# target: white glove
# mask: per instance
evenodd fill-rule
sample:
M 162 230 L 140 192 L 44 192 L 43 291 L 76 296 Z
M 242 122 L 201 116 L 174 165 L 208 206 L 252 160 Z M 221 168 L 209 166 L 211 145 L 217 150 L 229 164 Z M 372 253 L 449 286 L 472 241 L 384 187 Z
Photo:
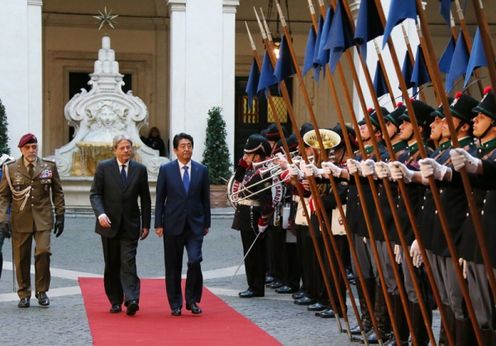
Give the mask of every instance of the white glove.
M 361 174 L 361 170 L 360 163 L 357 161 L 353 159 L 348 159 L 346 163 L 348 170 L 349 174 L 352 175 L 356 173 L 358 173 L 360 176 Z
M 362 161 L 360 163 L 362 174 L 365 177 L 373 175 L 375 172 L 375 163 L 373 160 L 369 159 Z
M 465 166 L 468 173 L 477 173 L 479 166 L 482 165 L 482 161 L 479 159 L 469 154 L 469 153 L 462 148 L 450 149 L 450 155 L 453 166 L 456 171 L 460 171 Z
M 460 265 L 462 270 L 462 274 L 465 280 L 466 278 L 467 280 L 467 273 L 468 269 L 467 262 L 465 259 L 461 258 L 459 258 L 459 265 Z
M 390 170 L 388 164 L 382 161 L 380 161 L 375 163 L 375 172 L 377 176 L 379 179 L 383 179 L 387 178 L 391 175 Z
M 420 250 L 417 240 L 414 240 L 411 245 L 410 250 L 410 257 L 411 255 L 413 261 L 413 265 L 418 268 L 422 265 L 423 261 Z
M 310 163 L 306 165 L 305 166 L 303 170 L 305 176 L 315 176 L 320 177 L 325 172 L 321 169 L 320 169 L 313 164 L 314 163 Z
M 411 183 L 414 173 L 415 172 L 409 169 L 402 163 L 398 161 L 394 161 L 389 163 L 389 168 L 391 173 L 391 177 L 394 181 L 403 180 L 407 183 Z
M 331 175 L 331 174 L 335 177 L 340 177 L 342 172 L 342 168 L 339 167 L 333 163 L 329 161 L 327 161 L 322 163 L 322 167 L 324 171 L 324 174 Z
M 401 264 L 402 262 L 401 247 L 397 244 L 395 244 L 393 250 L 395 257 L 395 261 L 397 264 Z
M 427 179 L 433 175 L 434 179 L 442 181 L 447 173 L 451 170 L 449 167 L 439 164 L 436 160 L 429 158 L 419 160 L 420 170 L 423 179 Z
M 294 177 L 298 177 L 299 173 L 299 171 L 298 167 L 294 164 L 290 164 L 288 170 L 289 168 L 289 174 Z
M 287 169 L 288 165 L 288 162 L 286 158 L 283 154 L 279 152 L 276 155 L 278 162 L 278 163 L 283 170 Z

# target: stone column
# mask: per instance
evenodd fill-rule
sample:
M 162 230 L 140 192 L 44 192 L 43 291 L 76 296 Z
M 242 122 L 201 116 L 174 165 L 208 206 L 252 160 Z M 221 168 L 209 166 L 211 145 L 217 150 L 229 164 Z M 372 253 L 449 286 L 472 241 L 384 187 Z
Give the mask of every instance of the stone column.
M 204 148 L 207 122 L 207 111 L 214 106 L 222 106 L 224 116 L 229 128 L 228 142 L 231 152 L 234 146 L 234 138 L 232 128 L 234 124 L 234 66 L 235 8 L 240 1 L 234 0 L 168 0 L 170 12 L 170 123 L 170 138 L 180 132 L 186 132 L 192 135 L 195 141 L 194 156 L 195 160 L 201 161 Z

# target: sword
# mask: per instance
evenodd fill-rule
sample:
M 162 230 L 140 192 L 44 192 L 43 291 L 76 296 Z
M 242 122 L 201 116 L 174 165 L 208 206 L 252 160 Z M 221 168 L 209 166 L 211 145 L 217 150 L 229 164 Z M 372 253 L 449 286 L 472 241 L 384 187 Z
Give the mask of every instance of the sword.
M 234 279 L 238 272 L 240 268 L 243 264 L 245 260 L 249 254 L 255 244 L 257 240 L 263 232 L 258 232 L 257 236 L 256 237 L 250 246 L 245 255 L 239 264 L 233 275 L 231 280 L 231 284 L 232 284 Z

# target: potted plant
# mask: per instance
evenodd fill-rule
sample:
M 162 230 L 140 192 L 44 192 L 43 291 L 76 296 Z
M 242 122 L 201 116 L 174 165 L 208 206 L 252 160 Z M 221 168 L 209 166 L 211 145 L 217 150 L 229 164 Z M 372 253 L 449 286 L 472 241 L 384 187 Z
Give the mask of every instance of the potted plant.
M 211 207 L 227 207 L 227 184 L 228 180 L 231 175 L 231 168 L 229 152 L 226 140 L 227 135 L 226 124 L 221 114 L 222 110 L 220 107 L 213 107 L 208 112 L 208 119 L 206 132 L 205 147 L 202 163 L 207 166 L 209 170 L 211 201 Z
M 8 141 L 9 139 L 7 133 L 8 127 L 7 118 L 5 112 L 5 108 L 0 99 L 0 155 L 2 154 L 6 154 L 10 155 L 10 149 L 8 145 Z

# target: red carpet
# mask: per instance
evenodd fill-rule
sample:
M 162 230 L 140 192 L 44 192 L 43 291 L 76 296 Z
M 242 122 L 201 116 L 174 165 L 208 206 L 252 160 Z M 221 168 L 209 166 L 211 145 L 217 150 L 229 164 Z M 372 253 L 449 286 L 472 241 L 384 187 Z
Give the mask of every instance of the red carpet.
M 79 284 L 81 289 L 93 339 L 95 345 L 133 345 L 137 344 L 160 345 L 279 345 L 279 342 L 252 322 L 237 312 L 205 288 L 200 306 L 203 311 L 202 315 L 193 315 L 183 307 L 182 316 L 178 317 L 171 316 L 169 307 L 165 295 L 165 282 L 161 279 L 141 279 L 140 311 L 133 317 L 127 316 L 124 311 L 119 314 L 112 314 L 108 312 L 110 306 L 104 292 L 103 279 L 97 278 L 79 278 Z

